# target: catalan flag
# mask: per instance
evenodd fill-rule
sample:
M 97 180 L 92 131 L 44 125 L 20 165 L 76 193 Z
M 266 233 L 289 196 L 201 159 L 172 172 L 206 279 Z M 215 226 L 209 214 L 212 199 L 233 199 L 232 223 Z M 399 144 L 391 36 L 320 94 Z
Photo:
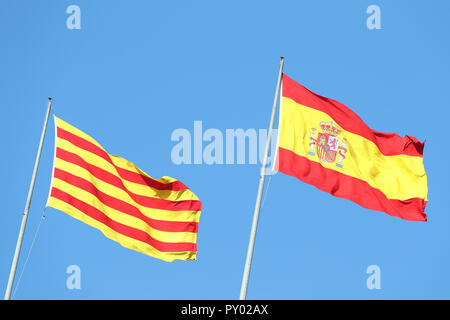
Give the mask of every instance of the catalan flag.
M 89 136 L 61 119 L 55 117 L 56 137 L 54 167 L 48 206 L 58 209 L 83 222 L 99 230 L 107 237 L 119 243 L 123 246 L 166 261 L 181 260 L 196 260 L 197 247 L 196 243 L 198 226 L 202 205 L 198 198 L 180 181 L 166 176 L 159 179 L 152 178 L 133 164 L 123 158 L 108 154 L 102 146 Z
M 279 137 L 274 166 L 278 171 L 297 178 L 337 197 L 348 199 L 368 209 L 380 211 L 406 220 L 419 221 L 426 221 L 425 207 L 427 202 L 427 178 L 423 163 L 423 152 L 424 144 L 411 136 L 402 137 L 394 133 L 385 133 L 372 130 L 356 114 L 343 104 L 310 91 L 284 74 L 282 80 L 282 95 L 280 111 Z

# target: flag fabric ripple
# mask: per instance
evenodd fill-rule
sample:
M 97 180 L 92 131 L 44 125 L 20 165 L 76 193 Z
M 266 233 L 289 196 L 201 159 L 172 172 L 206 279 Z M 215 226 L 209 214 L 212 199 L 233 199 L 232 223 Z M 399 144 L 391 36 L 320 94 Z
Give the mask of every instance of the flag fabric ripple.
M 99 230 L 107 237 L 128 248 L 165 261 L 184 260 L 196 260 L 197 248 L 197 233 L 202 204 L 194 193 L 178 180 L 166 176 L 159 179 L 152 178 L 133 164 L 123 158 L 108 154 L 103 147 L 91 137 L 66 122 L 55 116 L 56 139 L 54 164 L 51 188 L 47 205 L 63 212 Z
M 423 163 L 423 154 L 424 144 L 411 136 L 402 137 L 394 133 L 383 133 L 371 129 L 351 110 L 340 102 L 321 96 L 307 89 L 284 74 L 282 80 L 282 95 L 280 107 L 280 119 L 278 143 L 274 165 L 274 169 L 299 179 L 337 197 L 348 199 L 366 208 L 383 212 L 406 220 L 419 221 L 426 221 L 427 217 L 424 211 L 427 201 L 427 178 Z

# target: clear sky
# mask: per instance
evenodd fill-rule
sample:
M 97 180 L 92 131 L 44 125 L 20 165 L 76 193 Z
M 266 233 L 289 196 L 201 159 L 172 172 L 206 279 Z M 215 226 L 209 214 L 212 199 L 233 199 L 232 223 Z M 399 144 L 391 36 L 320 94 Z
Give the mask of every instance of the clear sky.
M 37 149 L 48 97 L 53 97 L 56 115 L 94 137 L 108 152 L 128 159 L 155 178 L 167 175 L 181 180 L 201 199 L 203 206 L 198 235 L 198 261 L 168 263 L 125 248 L 102 235 L 100 231 L 49 207 L 15 296 L 19 299 L 238 299 L 259 179 L 260 164 L 174 164 L 170 154 L 176 143 L 170 138 L 174 131 L 183 127 L 194 135 L 194 121 L 202 121 L 203 131 L 214 127 L 225 135 L 227 129 L 267 129 L 269 122 L 280 56 L 285 56 L 285 73 L 315 92 L 342 102 L 356 112 L 372 129 L 425 139 L 424 163 L 428 178 L 428 222 L 410 222 L 365 209 L 347 200 L 336 198 L 296 179 L 279 173 L 272 177 L 261 213 L 248 292 L 248 299 L 450 299 L 450 213 L 448 207 L 449 158 L 448 134 L 450 110 L 448 102 L 450 64 L 449 23 L 450 3 L 446 1 L 323 1 L 9 1 L 0 3 L 0 136 L 2 148 L 0 171 L 2 208 L 0 216 L 0 290 L 4 295 Z M 47 198 L 51 175 L 54 135 L 52 121 L 48 129 L 16 279 L 20 274 Z M 368 30 L 366 9 L 375 3 L 381 10 L 381 29 Z M 66 8 L 74 3 L 81 9 L 81 29 L 68 29 Z M 366 285 L 369 265 L 378 265 L 381 272 L 381 289 L 369 290 Z M 81 289 L 66 288 L 67 267 L 77 265 L 81 271 Z

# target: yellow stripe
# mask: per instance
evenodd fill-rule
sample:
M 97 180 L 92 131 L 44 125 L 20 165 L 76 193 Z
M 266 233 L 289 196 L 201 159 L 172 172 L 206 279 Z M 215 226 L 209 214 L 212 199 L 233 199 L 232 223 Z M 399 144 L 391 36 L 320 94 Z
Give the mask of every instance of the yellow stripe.
M 164 175 L 161 179 L 155 179 L 150 176 L 140 169 L 133 163 L 121 157 L 110 155 L 110 157 L 115 166 L 127 170 L 132 171 L 141 175 L 144 175 L 156 181 L 166 184 L 174 182 L 179 180 Z M 188 189 L 178 191 L 166 190 L 151 189 L 155 191 L 155 196 L 163 197 L 162 198 L 175 201 L 184 200 L 199 200 L 193 192 Z M 147 192 L 147 188 L 151 188 L 151 187 L 131 182 L 125 181 L 129 183 L 130 188 L 134 188 L 132 192 L 139 194 L 146 195 L 148 194 L 139 192 Z
M 114 165 L 123 169 L 129 170 L 146 176 L 152 179 L 162 183 L 166 184 L 177 181 L 178 180 L 167 176 L 165 176 L 159 179 L 155 179 L 140 169 L 133 163 L 121 157 L 110 155 L 111 160 L 113 161 Z
M 161 231 L 153 228 L 148 225 L 142 220 L 138 218 L 116 210 L 102 203 L 97 197 L 86 191 L 57 178 L 54 179 L 53 187 L 54 187 L 69 194 L 75 198 L 88 204 L 102 212 L 112 220 L 122 224 L 145 232 L 154 239 L 164 242 L 172 243 L 185 242 L 190 242 L 195 243 L 197 235 L 196 233 L 188 232 L 171 232 Z
M 55 116 L 56 120 L 56 123 L 57 127 L 61 128 L 67 131 L 84 139 L 94 144 L 100 148 L 104 150 L 104 148 L 94 139 L 85 133 L 66 122 L 59 118 Z
M 136 166 L 131 162 L 123 158 L 113 155 L 109 155 L 112 160 L 116 166 L 129 170 L 145 175 L 155 180 L 165 184 L 177 181 L 177 179 L 165 176 L 159 179 L 155 179 L 150 176 Z M 61 128 L 88 141 L 92 143 L 100 148 L 106 152 L 104 148 L 94 139 L 85 133 L 73 126 L 59 118 L 55 116 L 56 120 L 57 127 Z
M 76 146 L 64 139 L 58 138 L 57 143 L 58 148 L 76 154 L 87 162 L 112 174 L 121 179 L 128 190 L 139 195 L 150 196 L 173 201 L 190 200 L 198 200 L 197 196 L 189 189 L 179 191 L 163 190 L 159 190 L 146 185 L 131 182 L 122 178 L 115 167 L 111 163 L 99 156 Z M 124 159 L 118 160 L 119 157 L 114 156 L 110 158 L 117 162 L 128 161 Z M 131 171 L 133 170 L 126 168 Z
M 87 170 L 77 165 L 70 163 L 56 157 L 55 162 L 55 167 L 91 182 L 98 190 L 110 196 L 123 201 L 132 205 L 145 215 L 150 218 L 159 220 L 174 221 L 195 222 L 199 222 L 200 212 L 198 211 L 175 211 L 149 208 L 141 205 L 135 202 L 126 191 L 105 182 L 95 177 Z
M 316 148 L 314 156 L 309 154 L 311 129 L 316 128 L 315 139 L 321 131 L 319 124 L 322 121 L 336 121 L 326 114 L 318 110 L 301 105 L 289 98 L 282 97 L 282 102 L 279 139 L 279 146 L 318 163 L 325 167 L 367 182 L 370 186 L 380 190 L 390 199 L 406 200 L 413 198 L 421 198 L 427 200 L 427 179 L 423 164 L 423 158 L 414 156 L 404 155 L 384 156 L 372 141 L 350 132 L 343 130 L 338 138 L 347 140 L 347 150 L 342 168 L 337 167 L 335 163 L 326 163 L 319 160 Z
M 90 217 L 67 203 L 53 197 L 50 197 L 49 206 L 62 211 L 79 220 L 99 230 L 107 237 L 119 243 L 125 247 L 169 262 L 179 259 L 184 260 L 196 260 L 196 252 L 177 252 L 171 253 L 158 251 L 150 245 L 146 243 L 126 236 L 118 233 L 102 223 Z

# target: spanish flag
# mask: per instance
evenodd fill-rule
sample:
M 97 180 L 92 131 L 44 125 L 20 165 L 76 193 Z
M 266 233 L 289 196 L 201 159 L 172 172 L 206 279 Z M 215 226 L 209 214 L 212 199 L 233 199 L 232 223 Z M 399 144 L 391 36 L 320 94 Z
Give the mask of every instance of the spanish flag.
M 54 167 L 48 206 L 58 209 L 83 222 L 99 230 L 107 237 L 130 249 L 167 261 L 182 260 L 196 260 L 197 247 L 196 243 L 198 226 L 202 205 L 198 198 L 180 181 L 166 176 L 159 179 L 152 178 L 133 164 L 123 158 L 108 154 L 103 147 L 88 135 L 55 116 L 56 137 Z
M 402 137 L 394 133 L 383 133 L 370 129 L 356 114 L 343 104 L 310 91 L 287 76 L 283 74 L 278 144 L 274 166 L 275 170 L 297 178 L 337 197 L 348 199 L 368 209 L 379 211 L 407 220 L 418 221 L 426 221 L 425 207 L 427 200 L 427 178 L 423 163 L 423 152 L 424 144 L 411 136 Z

